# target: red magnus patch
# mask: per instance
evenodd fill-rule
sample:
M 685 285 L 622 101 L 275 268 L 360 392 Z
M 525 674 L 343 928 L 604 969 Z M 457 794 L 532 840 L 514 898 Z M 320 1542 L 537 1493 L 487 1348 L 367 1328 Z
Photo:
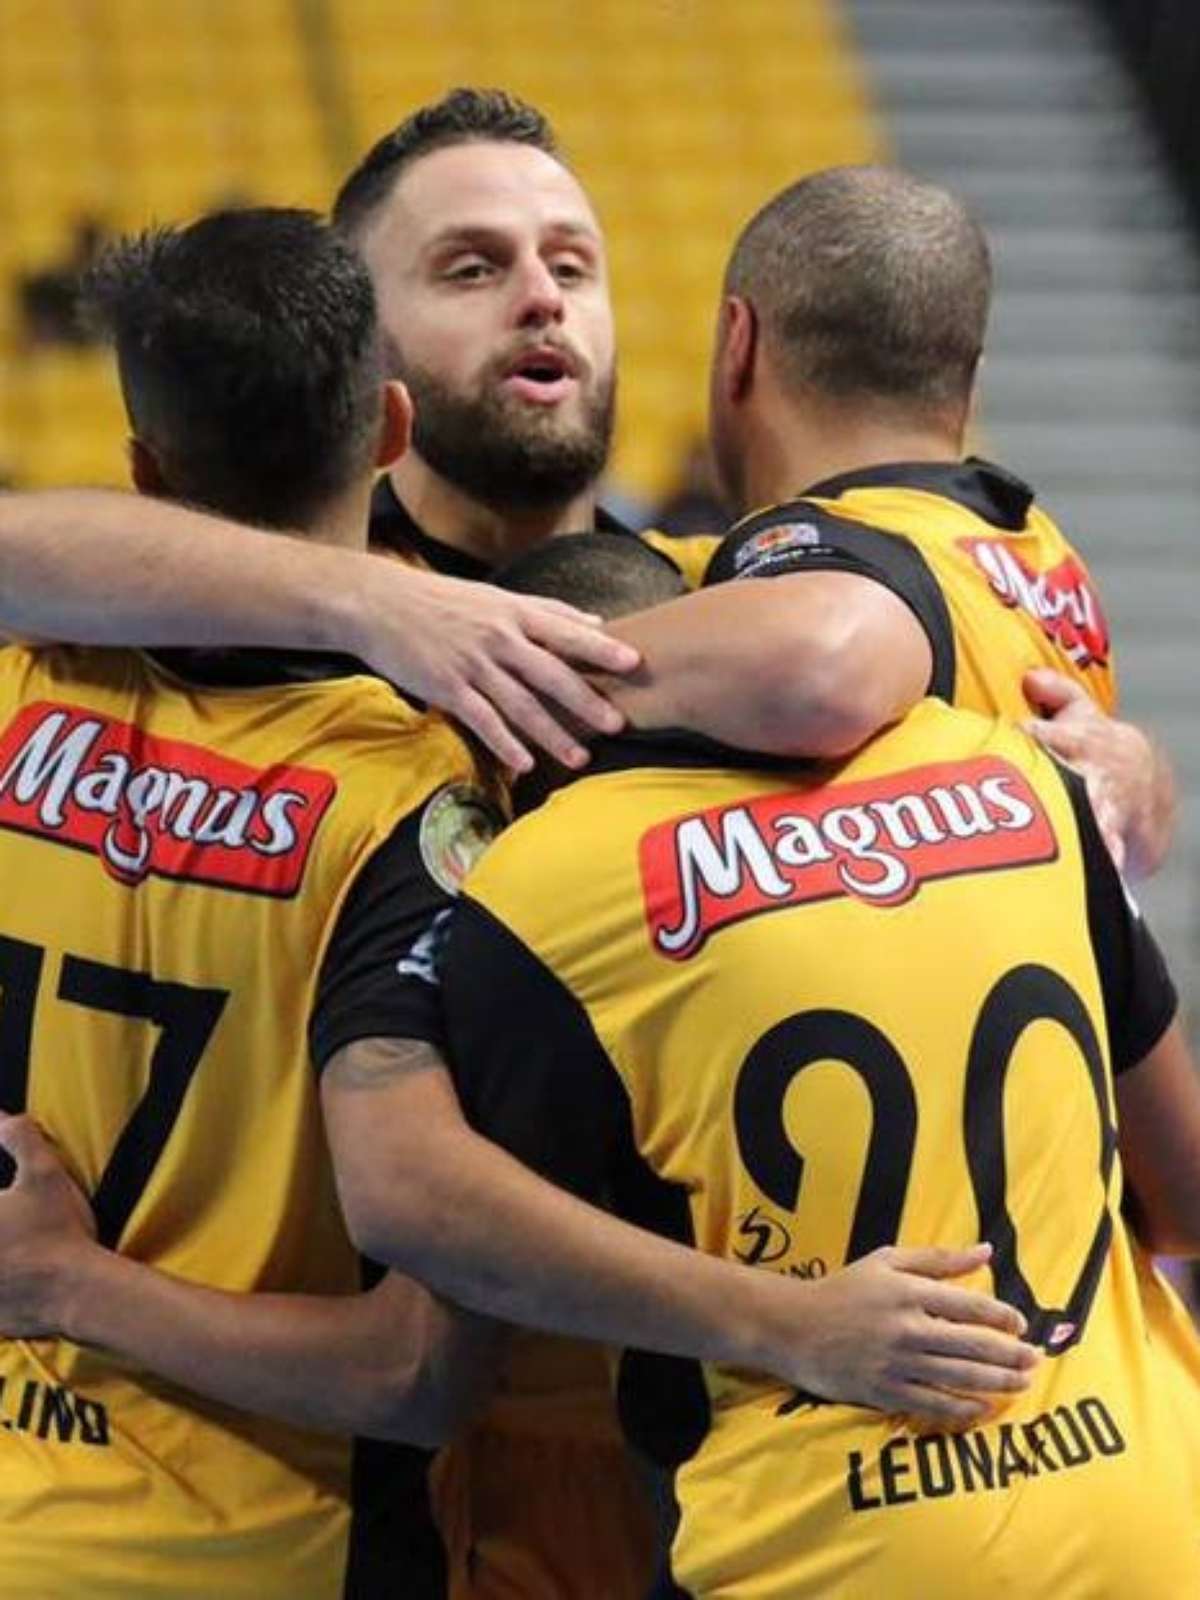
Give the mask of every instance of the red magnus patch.
M 967 873 L 1013 868 L 1055 859 L 1059 849 L 1050 821 L 1032 787 L 1016 768 L 999 758 L 985 757 L 966 762 L 930 765 L 858 783 L 774 795 L 727 804 L 656 825 L 640 840 L 640 867 L 647 921 L 656 950 L 678 961 L 694 955 L 714 932 L 744 918 L 841 895 L 878 907 L 896 906 L 912 898 L 926 881 Z
M 1024 610 L 1075 665 L 1082 668 L 1106 663 L 1110 652 L 1109 628 L 1098 598 L 1082 565 L 1072 556 L 1042 574 L 1035 571 L 1002 539 L 963 539 L 959 543 L 986 578 L 994 594 L 1006 605 Z
M 134 887 L 151 874 L 285 898 L 294 894 L 300 885 L 317 828 L 337 789 L 330 773 L 282 764 L 259 770 L 195 744 L 162 738 L 84 707 L 43 702 L 24 708 L 0 735 L 0 826 L 96 854 L 113 877 Z

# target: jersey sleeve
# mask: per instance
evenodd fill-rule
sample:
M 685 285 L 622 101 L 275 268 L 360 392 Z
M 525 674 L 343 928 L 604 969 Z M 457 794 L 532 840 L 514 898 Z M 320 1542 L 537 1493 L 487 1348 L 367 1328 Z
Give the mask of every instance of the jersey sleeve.
M 361 869 L 343 905 L 323 961 L 309 1030 L 310 1052 L 319 1071 L 336 1051 L 362 1037 L 386 1037 L 422 1040 L 443 1050 L 445 1041 L 436 970 L 436 949 L 454 897 L 431 876 L 422 856 L 420 836 L 423 807 L 408 815 Z
M 1178 994 L 1158 944 L 1126 890 L 1100 832 L 1082 778 L 1063 767 L 1061 771 L 1076 815 L 1083 854 L 1090 936 L 1100 976 L 1114 1075 L 1118 1075 L 1142 1061 L 1166 1031 L 1178 1011 Z
M 928 693 L 953 701 L 956 659 L 954 631 L 947 601 L 929 565 L 912 542 L 905 537 L 841 518 L 812 502 L 798 500 L 752 516 L 733 529 L 715 551 L 704 577 L 705 586 L 728 581 L 786 576 L 804 572 L 839 571 L 862 576 L 891 590 L 910 608 L 929 640 L 933 662 Z
M 597 1200 L 625 1139 L 629 1113 L 625 1091 L 580 1002 L 511 930 L 478 903 L 464 897 L 456 907 L 440 958 L 451 1071 L 467 1118 L 477 1130 L 548 1179 L 586 1199 Z

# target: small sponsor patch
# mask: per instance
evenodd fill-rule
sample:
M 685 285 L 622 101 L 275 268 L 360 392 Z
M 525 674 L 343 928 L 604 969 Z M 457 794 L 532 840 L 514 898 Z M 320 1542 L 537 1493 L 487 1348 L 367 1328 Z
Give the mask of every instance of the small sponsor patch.
M 498 810 L 483 792 L 467 784 L 451 784 L 437 791 L 427 803 L 420 822 L 419 845 L 424 866 L 436 883 L 448 893 L 457 895 L 468 872 L 502 828 L 503 821 Z
M 191 743 L 150 734 L 142 728 L 77 705 L 42 702 L 24 708 L 0 735 L 0 827 L 96 854 L 112 877 L 133 888 L 152 875 L 282 897 L 292 896 L 300 886 L 317 827 L 337 791 L 332 774 L 288 764 L 259 769 Z
M 783 523 L 764 529 L 755 534 L 739 547 L 734 556 L 735 573 L 740 576 L 752 576 L 768 567 L 779 563 L 798 550 L 815 548 L 821 544 L 821 531 L 812 523 Z
M 655 949 L 671 959 L 688 960 L 718 929 L 750 917 L 811 902 L 846 896 L 877 908 L 902 905 L 930 881 L 960 874 L 1013 868 L 1056 859 L 1058 847 L 1051 823 L 1031 785 L 1014 766 L 996 757 L 984 757 L 958 763 L 929 765 L 862 782 L 754 798 L 679 817 L 651 828 L 640 841 L 640 869 L 646 915 Z

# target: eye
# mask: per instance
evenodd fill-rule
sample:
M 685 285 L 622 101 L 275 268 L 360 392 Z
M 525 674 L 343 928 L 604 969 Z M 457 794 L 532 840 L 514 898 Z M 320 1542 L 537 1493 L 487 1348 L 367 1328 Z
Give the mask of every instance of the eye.
M 567 285 L 578 283 L 590 276 L 590 268 L 581 258 L 572 255 L 556 258 L 550 264 L 552 272 L 558 282 Z
M 488 277 L 494 269 L 492 263 L 482 256 L 474 255 L 467 257 L 459 257 L 447 265 L 442 275 L 446 280 L 454 283 L 469 284 L 482 281 Z

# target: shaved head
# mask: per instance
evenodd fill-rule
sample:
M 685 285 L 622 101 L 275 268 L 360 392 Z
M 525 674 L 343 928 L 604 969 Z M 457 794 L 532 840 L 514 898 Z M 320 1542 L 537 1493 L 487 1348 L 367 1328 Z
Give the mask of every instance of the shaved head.
M 915 411 L 939 412 L 966 406 L 983 344 L 991 294 L 991 270 L 987 243 L 980 226 L 962 202 L 942 188 L 893 168 L 865 166 L 828 169 L 803 179 L 776 196 L 747 225 L 736 244 L 726 274 L 725 293 L 745 299 L 753 307 L 781 382 L 788 388 L 846 402 L 884 402 Z

